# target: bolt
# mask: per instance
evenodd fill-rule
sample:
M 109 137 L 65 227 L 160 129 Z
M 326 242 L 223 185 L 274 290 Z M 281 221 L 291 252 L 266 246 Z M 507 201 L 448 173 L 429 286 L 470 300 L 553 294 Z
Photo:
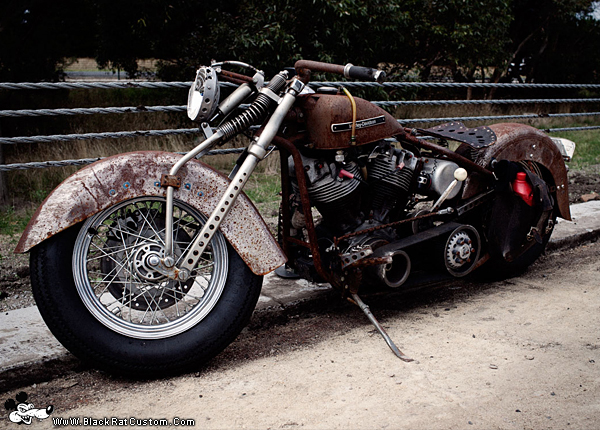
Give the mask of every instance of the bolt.
M 174 266 L 174 259 L 171 257 L 166 257 L 163 259 L 163 263 L 165 267 L 170 268 Z
M 185 269 L 181 269 L 178 274 L 177 279 L 185 282 L 189 277 L 189 272 Z
M 156 255 L 151 255 L 148 259 L 148 263 L 149 265 L 154 267 L 157 266 L 160 262 L 160 258 Z

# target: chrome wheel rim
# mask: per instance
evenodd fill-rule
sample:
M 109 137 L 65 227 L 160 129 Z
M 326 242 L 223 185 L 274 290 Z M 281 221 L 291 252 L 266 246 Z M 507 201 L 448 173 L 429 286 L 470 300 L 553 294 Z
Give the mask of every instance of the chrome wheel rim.
M 186 282 L 170 280 L 153 269 L 157 258 L 164 255 L 164 229 L 165 200 L 161 197 L 141 197 L 120 203 L 88 219 L 84 224 L 75 242 L 72 265 L 76 289 L 87 309 L 98 321 L 111 330 L 126 336 L 139 339 L 159 339 L 175 336 L 188 330 L 202 321 L 216 305 L 224 289 L 228 268 L 228 253 L 225 239 L 221 233 L 217 232 Z M 175 258 L 178 263 L 204 225 L 206 218 L 192 207 L 180 201 L 175 201 L 173 230 Z

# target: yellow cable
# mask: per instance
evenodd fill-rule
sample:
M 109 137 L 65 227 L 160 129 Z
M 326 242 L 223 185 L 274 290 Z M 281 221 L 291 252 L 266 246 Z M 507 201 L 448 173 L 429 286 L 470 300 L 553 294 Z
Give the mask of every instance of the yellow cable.
M 356 127 L 357 113 L 356 104 L 354 99 L 350 92 L 344 87 L 342 87 L 342 89 L 347 97 L 349 98 L 351 103 L 352 109 L 352 121 L 351 140 L 350 144 L 352 145 L 356 145 Z

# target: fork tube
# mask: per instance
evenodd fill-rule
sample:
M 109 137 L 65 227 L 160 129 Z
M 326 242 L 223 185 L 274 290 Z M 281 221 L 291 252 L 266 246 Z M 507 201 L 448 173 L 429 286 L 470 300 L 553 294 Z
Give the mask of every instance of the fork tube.
M 173 226 L 173 213 L 174 191 L 174 187 L 168 185 L 166 195 L 165 226 L 165 257 L 174 257 Z M 205 140 L 179 160 L 171 169 L 169 173 L 171 175 L 176 175 L 183 165 L 199 154 L 203 155 L 208 150 L 216 144 L 223 137 L 223 132 L 219 130 L 209 138 Z
M 173 231 L 173 209 L 174 191 L 174 187 L 168 185 L 166 194 L 165 229 L 165 257 L 174 257 Z
M 187 269 L 190 273 L 197 263 L 208 244 L 229 212 L 256 166 L 265 156 L 269 145 L 277 133 L 287 113 L 295 102 L 297 91 L 292 90 L 284 95 L 275 111 L 272 115 L 260 136 L 248 147 L 248 155 L 233 178 L 225 193 L 208 219 L 205 225 L 186 254 L 182 259 L 180 269 Z

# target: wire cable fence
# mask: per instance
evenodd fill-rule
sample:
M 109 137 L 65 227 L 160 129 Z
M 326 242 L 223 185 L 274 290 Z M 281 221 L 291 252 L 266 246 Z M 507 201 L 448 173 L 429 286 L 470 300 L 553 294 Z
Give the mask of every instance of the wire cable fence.
M 409 89 L 413 88 L 502 89 L 583 90 L 599 90 L 600 84 L 538 84 L 516 83 L 465 83 L 443 82 L 387 82 L 382 84 L 366 82 L 335 82 L 310 82 L 309 87 L 316 88 L 323 86 L 357 88 Z M 146 130 L 31 136 L 0 137 L 0 145 L 10 145 L 40 143 L 144 137 L 161 137 L 171 135 L 197 135 L 201 133 L 199 128 L 182 128 L 178 129 Z M 110 107 L 0 110 L 0 118 L 44 117 L 139 113 L 179 113 L 187 111 L 185 105 Z M 479 100 L 408 100 L 374 101 L 374 104 L 382 107 L 419 106 L 451 106 L 520 105 L 594 104 L 600 102 L 600 98 L 535 98 Z M 153 89 L 188 88 L 193 82 L 158 82 L 120 81 L 118 82 L 72 82 L 50 83 L 0 83 L 0 90 L 22 91 L 30 90 L 130 89 L 128 88 Z M 480 121 L 495 122 L 509 120 L 522 120 L 566 118 L 598 117 L 600 112 L 579 112 L 577 113 L 556 113 L 474 116 L 460 116 L 436 118 L 415 118 L 397 119 L 401 123 L 407 125 L 422 123 L 440 123 L 452 121 Z M 103 157 L 92 158 L 5 164 L 0 164 L 0 172 L 52 167 L 79 166 L 92 163 Z M 548 133 L 571 131 L 600 129 L 599 125 L 594 126 L 541 129 Z M 243 148 L 211 151 L 209 155 L 242 152 Z M 236 85 L 228 83 L 220 83 L 222 89 L 236 87 Z

